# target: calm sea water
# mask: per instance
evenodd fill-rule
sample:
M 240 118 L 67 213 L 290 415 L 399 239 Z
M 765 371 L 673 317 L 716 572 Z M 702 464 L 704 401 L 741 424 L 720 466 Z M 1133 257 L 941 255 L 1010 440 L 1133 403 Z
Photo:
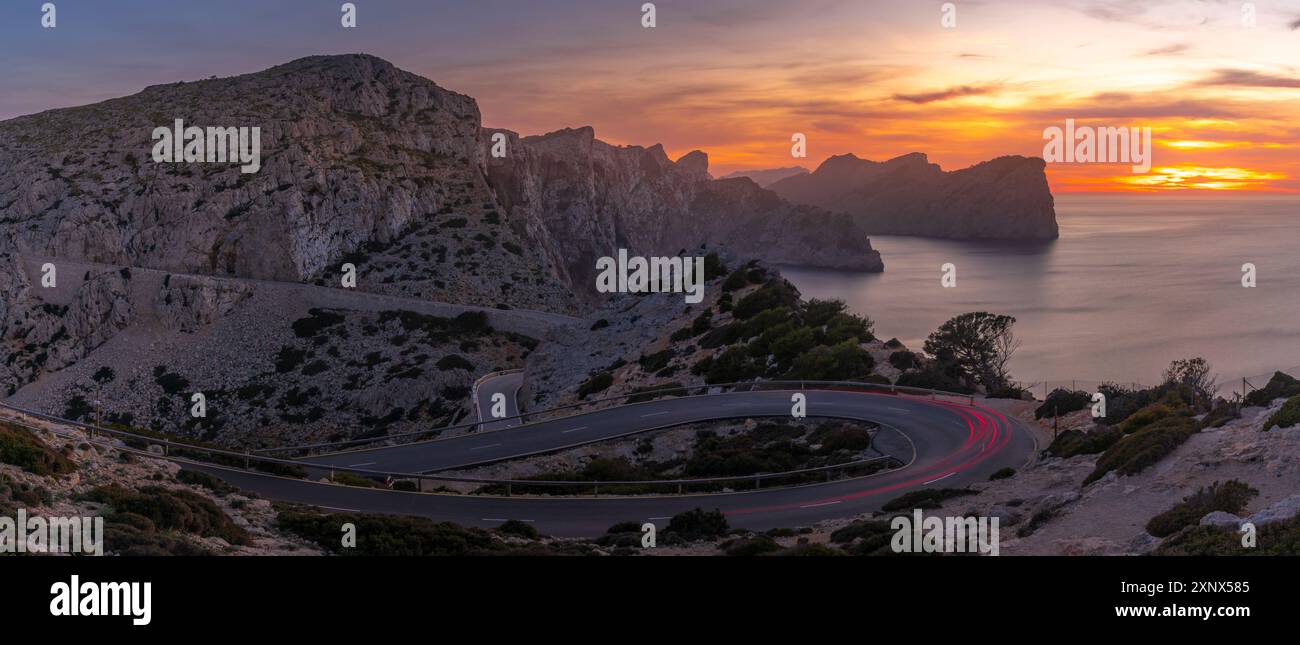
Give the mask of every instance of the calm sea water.
M 872 236 L 886 266 L 883 274 L 863 274 L 784 267 L 783 272 L 807 297 L 844 299 L 853 311 L 874 319 L 879 337 L 896 337 L 917 351 L 930 331 L 955 314 L 979 310 L 1016 316 L 1015 331 L 1022 344 L 1012 361 L 1013 377 L 1022 382 L 1114 381 L 1152 383 L 1171 360 L 1191 356 L 1208 358 L 1223 382 L 1300 365 L 1300 198 L 1172 198 L 1160 196 L 1062 196 L 1056 198 L 1060 239 L 1044 244 L 960 242 L 891 236 Z M 957 286 L 948 290 L 940 286 L 940 266 L 949 261 L 957 266 Z M 1257 265 L 1258 287 L 1242 288 L 1242 263 Z

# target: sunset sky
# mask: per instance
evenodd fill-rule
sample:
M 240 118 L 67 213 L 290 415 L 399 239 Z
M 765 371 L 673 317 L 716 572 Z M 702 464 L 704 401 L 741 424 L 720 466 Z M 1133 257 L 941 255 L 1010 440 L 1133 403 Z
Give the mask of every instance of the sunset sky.
M 299 0 L 272 3 L 235 0 L 176 8 L 161 0 L 60 0 L 57 30 L 40 29 L 39 2 L 6 2 L 0 9 L 0 50 L 7 71 L 0 79 L 0 119 L 137 92 L 150 84 L 250 72 L 310 54 L 369 52 L 478 100 L 487 125 L 535 134 L 570 126 L 593 125 L 599 138 L 618 144 L 663 144 L 673 157 L 697 148 L 709 152 L 712 173 L 797 165 L 813 168 L 829 155 L 847 153 L 878 160 L 920 150 L 949 171 L 1004 154 L 1043 155 L 1042 129 L 1074 119 L 1082 125 L 1151 127 L 1155 138 L 1153 170 L 1136 176 L 1126 164 L 1048 166 L 1054 191 L 1207 189 L 1300 192 L 1300 2 L 1256 2 L 1256 27 L 1243 27 L 1243 3 L 1228 1 L 957 1 L 957 27 L 941 27 L 941 2 L 841 0 L 659 0 L 656 29 L 641 28 L 641 0 L 531 1 L 358 0 L 359 28 L 339 28 L 338 2 Z M 808 159 L 790 158 L 790 136 L 797 131 L 808 136 Z

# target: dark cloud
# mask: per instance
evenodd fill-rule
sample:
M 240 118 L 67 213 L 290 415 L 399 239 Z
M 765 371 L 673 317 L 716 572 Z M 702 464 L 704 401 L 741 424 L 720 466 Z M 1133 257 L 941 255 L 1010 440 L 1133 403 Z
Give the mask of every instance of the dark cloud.
M 1231 69 L 1218 69 L 1211 76 L 1194 83 L 1194 85 L 1202 87 L 1228 86 L 1243 87 L 1263 87 L 1300 88 L 1300 78 L 1289 77 L 1263 73 L 1249 70 Z
M 1000 86 L 992 85 L 981 85 L 977 86 L 957 86 L 938 91 L 909 94 L 900 93 L 892 95 L 894 100 L 920 104 L 925 104 L 968 96 L 985 95 L 993 92 Z

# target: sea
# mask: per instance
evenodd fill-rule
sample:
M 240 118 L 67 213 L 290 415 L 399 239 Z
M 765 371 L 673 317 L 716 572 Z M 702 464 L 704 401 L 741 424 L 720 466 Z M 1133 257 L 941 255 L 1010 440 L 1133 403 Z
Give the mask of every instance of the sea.
M 1242 379 L 1257 388 L 1276 370 L 1300 372 L 1300 196 L 1197 196 L 1064 194 L 1055 197 L 1060 239 L 1043 243 L 972 242 L 896 236 L 872 236 L 873 246 L 881 253 L 886 269 L 878 274 L 786 267 L 780 269 L 806 297 L 844 300 L 853 312 L 872 318 L 878 338 L 896 338 L 918 351 L 926 337 L 948 318 L 965 312 L 984 311 L 1016 317 L 1014 332 L 1020 344 L 1011 361 L 1013 379 L 1036 390 L 1061 386 L 1091 388 L 1101 382 L 1153 384 L 1172 360 L 1199 356 L 1209 360 L 1225 394 L 1242 390 Z M 955 265 L 955 287 L 942 286 L 943 265 Z M 1245 264 L 1254 265 L 1254 287 L 1243 286 Z

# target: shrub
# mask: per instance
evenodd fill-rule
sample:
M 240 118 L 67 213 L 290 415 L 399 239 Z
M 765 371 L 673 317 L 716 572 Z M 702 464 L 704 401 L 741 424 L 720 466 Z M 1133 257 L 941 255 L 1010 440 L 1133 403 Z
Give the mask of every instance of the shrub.
M 674 533 L 683 539 L 690 541 L 705 539 L 713 539 L 726 534 L 729 529 L 728 523 L 724 515 L 718 510 L 706 511 L 700 508 L 697 508 L 678 514 L 671 518 L 666 531 Z
M 704 374 L 706 383 L 710 384 L 740 382 L 747 381 L 761 375 L 763 371 L 762 367 L 752 361 L 747 351 L 742 347 L 730 347 L 717 356 L 701 360 L 706 362 L 703 366 L 706 370 Z M 697 367 L 702 365 L 698 362 Z
M 276 370 L 280 373 L 287 373 L 294 370 L 303 363 L 306 357 L 306 350 L 285 346 L 280 349 L 276 359 Z
M 35 475 L 46 476 L 70 473 L 76 470 L 76 464 L 60 453 L 52 449 L 31 432 L 25 428 L 7 423 L 0 423 L 0 463 L 10 464 Z
M 236 491 L 237 489 L 218 478 L 205 472 L 190 470 L 182 470 L 177 473 L 176 478 L 177 482 L 199 486 L 210 490 L 216 493 L 223 495 Z
M 498 526 L 496 530 L 502 534 L 511 535 L 531 540 L 535 540 L 540 536 L 535 527 L 523 521 L 511 519 Z
M 251 540 L 249 535 L 209 499 L 188 490 L 174 490 L 156 486 L 145 486 L 137 490 L 128 490 L 115 484 L 98 487 L 80 497 L 84 500 L 105 504 L 118 513 L 130 513 L 146 518 L 160 529 L 181 531 L 207 537 L 219 537 L 232 544 L 248 544 Z
M 771 537 L 764 535 L 759 535 L 748 538 L 735 540 L 722 547 L 724 554 L 728 556 L 751 557 L 781 551 L 782 547 Z
M 989 480 L 991 481 L 1010 478 L 1016 474 L 1016 470 L 1011 467 L 1005 467 L 996 471 L 990 475 Z
M 820 345 L 797 357 L 793 362 L 787 376 L 795 379 L 818 380 L 845 380 L 862 379 L 869 375 L 874 364 L 874 358 L 854 340 L 847 340 L 833 346 Z
M 179 374 L 170 372 L 164 372 L 155 376 L 155 381 L 163 390 L 167 395 L 174 395 L 184 391 L 191 384 L 188 380 Z
M 1098 461 L 1094 471 L 1082 482 L 1085 486 L 1099 479 L 1112 470 L 1121 475 L 1133 475 L 1158 462 L 1187 440 L 1193 434 L 1197 431 L 1193 422 L 1187 417 L 1170 417 L 1151 424 L 1119 440 L 1106 450 Z
M 602 392 L 608 389 L 613 383 L 613 376 L 608 372 L 601 372 L 592 376 L 582 383 L 577 390 L 577 396 L 580 398 L 585 398 L 591 394 Z
M 895 368 L 901 370 L 905 370 L 918 367 L 919 363 L 915 353 L 905 350 L 899 350 L 891 353 L 888 359 L 890 364 Z
M 297 320 L 291 325 L 296 336 L 303 338 L 310 338 L 315 336 L 326 328 L 342 323 L 345 319 L 343 315 L 323 309 L 315 308 L 309 310 L 309 316 Z
M 1264 388 L 1250 392 L 1245 399 L 1246 406 L 1267 406 L 1271 401 L 1281 398 L 1289 398 L 1300 394 L 1300 381 L 1282 372 L 1275 372 Z
M 743 297 L 734 307 L 733 314 L 736 318 L 742 320 L 750 318 L 762 311 L 779 307 L 792 307 L 798 304 L 799 294 L 789 283 L 783 280 L 773 280 L 757 290 Z
M 339 513 L 324 515 L 306 512 L 286 511 L 278 515 L 277 524 L 281 529 L 313 542 L 329 551 L 346 555 L 381 556 L 477 555 L 501 550 L 505 548 L 485 530 L 463 527 L 450 523 L 436 523 L 427 518 L 403 516 L 353 513 Z M 350 523 L 357 527 L 356 548 L 341 548 L 339 525 Z
M 1087 408 L 1091 405 L 1091 394 L 1087 392 L 1058 388 L 1051 391 L 1043 403 L 1035 411 L 1035 418 L 1040 419 L 1057 415 L 1061 415 Z
M 101 366 L 92 376 L 93 380 L 99 383 L 103 383 L 112 382 L 116 377 L 115 372 L 110 366 Z
M 1066 430 L 1058 435 L 1047 449 L 1048 453 L 1056 457 L 1065 458 L 1086 454 L 1095 454 L 1103 452 L 1124 436 L 1120 430 L 1113 428 L 1088 432 L 1077 430 Z
M 1274 413 L 1269 418 L 1263 426 L 1263 430 L 1267 431 L 1274 427 L 1287 428 L 1295 425 L 1300 422 L 1300 394 L 1290 398 Z
M 1157 421 L 1164 419 L 1174 414 L 1175 410 L 1168 405 L 1157 402 L 1144 407 L 1131 415 L 1118 425 L 1125 434 L 1130 434 Z
M 1146 525 L 1147 532 L 1153 536 L 1162 538 L 1171 535 L 1184 528 L 1196 525 L 1202 517 L 1211 512 L 1218 511 L 1234 514 L 1239 513 L 1253 496 L 1257 495 L 1259 491 L 1238 480 L 1230 480 L 1225 482 L 1215 482 L 1208 488 L 1202 487 L 1198 491 L 1170 509 L 1152 518 Z

